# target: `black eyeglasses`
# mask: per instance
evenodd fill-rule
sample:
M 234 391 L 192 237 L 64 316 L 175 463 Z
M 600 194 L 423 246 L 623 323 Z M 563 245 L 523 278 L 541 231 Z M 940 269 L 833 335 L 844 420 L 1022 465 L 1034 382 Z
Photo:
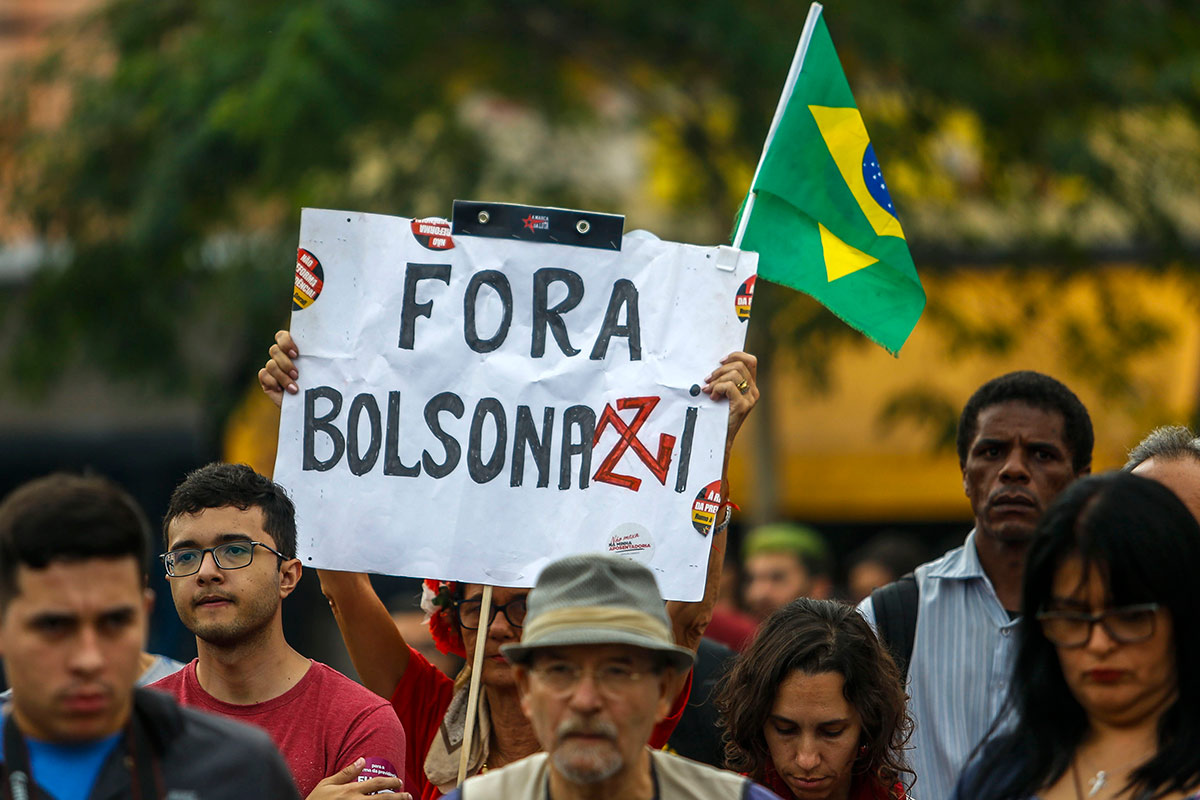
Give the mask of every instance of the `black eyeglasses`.
M 190 548 L 174 550 L 160 555 L 168 577 L 185 577 L 196 573 L 200 570 L 205 553 L 211 553 L 218 568 L 229 570 L 244 568 L 252 564 L 254 547 L 262 547 L 273 553 L 281 560 L 286 560 L 285 556 L 264 543 L 253 541 L 234 541 L 213 547 L 200 549 Z
M 586 670 L 580 665 L 566 661 L 546 661 L 534 665 L 531 670 L 552 693 L 562 695 L 574 692 L 579 686 L 586 671 L 591 673 L 593 681 L 601 693 L 612 698 L 620 697 L 644 678 L 656 676 L 660 672 L 649 668 L 637 671 L 629 665 L 618 663 L 605 664 Z
M 525 595 L 513 599 L 502 605 L 492 605 L 488 621 L 488 628 L 496 618 L 497 612 L 502 611 L 511 626 L 517 628 L 522 627 L 527 611 L 527 601 Z M 482 599 L 471 599 L 456 601 L 455 606 L 460 625 L 464 628 L 477 631 L 480 622 Z
M 1148 640 L 1155 632 L 1156 613 L 1160 606 L 1156 603 L 1144 603 L 1106 610 L 1095 614 L 1061 610 L 1047 610 L 1038 612 L 1036 616 L 1047 639 L 1055 645 L 1067 648 L 1082 647 L 1090 640 L 1094 624 L 1100 623 L 1110 638 L 1119 643 L 1132 644 Z

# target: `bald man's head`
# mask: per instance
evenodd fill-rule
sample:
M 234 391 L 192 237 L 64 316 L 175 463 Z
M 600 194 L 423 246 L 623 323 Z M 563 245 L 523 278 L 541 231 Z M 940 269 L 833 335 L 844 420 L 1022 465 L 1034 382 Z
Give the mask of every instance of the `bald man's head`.
M 1153 456 L 1140 463 L 1130 471 L 1134 474 L 1158 481 L 1173 491 L 1184 503 L 1196 518 L 1200 522 L 1200 459 L 1189 456 L 1174 457 L 1160 456 Z
M 1196 518 L 1200 521 L 1200 440 L 1185 426 L 1163 426 L 1151 431 L 1130 453 L 1122 470 L 1158 481 L 1172 490 L 1185 504 Z

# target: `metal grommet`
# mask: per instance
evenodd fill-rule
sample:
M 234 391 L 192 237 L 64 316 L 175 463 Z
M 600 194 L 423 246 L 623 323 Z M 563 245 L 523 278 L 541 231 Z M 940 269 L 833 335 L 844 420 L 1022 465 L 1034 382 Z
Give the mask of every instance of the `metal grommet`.
M 487 224 L 490 220 L 490 213 L 486 210 L 480 210 L 478 214 L 478 220 L 480 224 Z
M 590 230 L 590 222 L 585 219 L 581 219 L 577 221 L 577 222 L 575 227 L 579 234 L 587 234 Z

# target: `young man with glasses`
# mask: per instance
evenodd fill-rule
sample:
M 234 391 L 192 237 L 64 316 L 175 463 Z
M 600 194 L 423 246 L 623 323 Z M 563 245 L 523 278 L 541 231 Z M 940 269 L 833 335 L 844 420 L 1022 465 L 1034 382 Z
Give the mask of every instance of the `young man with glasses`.
M 447 796 L 448 800 L 577 800 L 600 797 L 633 800 L 692 798 L 767 800 L 777 795 L 741 776 L 646 747 L 653 729 L 669 712 L 673 677 L 692 668 L 693 651 L 674 644 L 670 622 L 652 572 L 631 560 L 605 555 L 580 555 L 553 562 L 544 569 L 529 596 L 522 640 L 500 648 L 511 666 L 523 708 L 545 752 L 471 778 Z
M 301 563 L 295 556 L 296 535 L 293 506 L 281 487 L 246 466 L 215 463 L 192 472 L 173 493 L 163 525 L 166 552 L 161 557 L 180 619 L 197 637 L 198 659 L 153 687 L 171 693 L 180 703 L 250 723 L 267 731 L 283 753 L 301 793 L 312 800 L 361 796 L 401 788 L 401 778 L 383 775 L 356 783 L 361 774 L 383 767 L 399 777 L 404 775 L 405 734 L 389 703 L 324 664 L 306 658 L 291 647 L 283 637 L 281 602 L 294 590 L 301 576 Z
M 161 693 L 136 688 L 152 596 L 143 587 L 151 534 L 139 507 L 122 489 L 102 478 L 55 474 L 24 484 L 0 504 L 0 652 L 14 696 L 2 723 L 0 794 L 6 797 L 45 800 L 56 798 L 190 798 L 194 800 L 299 799 L 286 766 L 267 736 L 258 730 L 184 708 Z

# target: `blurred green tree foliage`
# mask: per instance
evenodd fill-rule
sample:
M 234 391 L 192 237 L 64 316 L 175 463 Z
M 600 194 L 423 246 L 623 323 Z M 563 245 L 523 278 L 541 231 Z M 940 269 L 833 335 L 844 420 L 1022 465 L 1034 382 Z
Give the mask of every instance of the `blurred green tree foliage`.
M 723 241 L 749 181 L 808 7 L 774 0 L 559 0 L 549 3 L 460 0 L 435 4 L 390 0 L 114 0 L 64 34 L 51 56 L 7 79 L 0 116 L 0 159 L 12 209 L 46 241 L 68 243 L 55 263 L 5 300 L 7 321 L 20 328 L 12 369 L 27 386 L 45 385 L 75 353 L 116 376 L 137 376 L 208 398 L 217 414 L 264 355 L 271 331 L 285 321 L 299 207 L 310 205 L 413 215 L 446 215 L 455 196 L 624 211 L 634 226 L 697 242 Z M 873 138 L 920 269 L 972 261 L 1086 263 L 1100 249 L 1163 265 L 1179 258 L 1200 239 L 1196 154 L 1200 96 L 1200 18 L 1192 2 L 1101 0 L 1086 4 L 1032 0 L 838 0 L 825 8 L 829 26 Z M 764 288 L 756 305 L 757 348 L 767 355 L 774 340 L 800 341 L 801 361 L 820 385 L 825 354 L 851 332 L 810 303 Z M 66 116 L 48 125 L 38 103 L 62 86 L 71 98 Z M 627 174 L 605 160 L 613 149 L 637 154 Z

